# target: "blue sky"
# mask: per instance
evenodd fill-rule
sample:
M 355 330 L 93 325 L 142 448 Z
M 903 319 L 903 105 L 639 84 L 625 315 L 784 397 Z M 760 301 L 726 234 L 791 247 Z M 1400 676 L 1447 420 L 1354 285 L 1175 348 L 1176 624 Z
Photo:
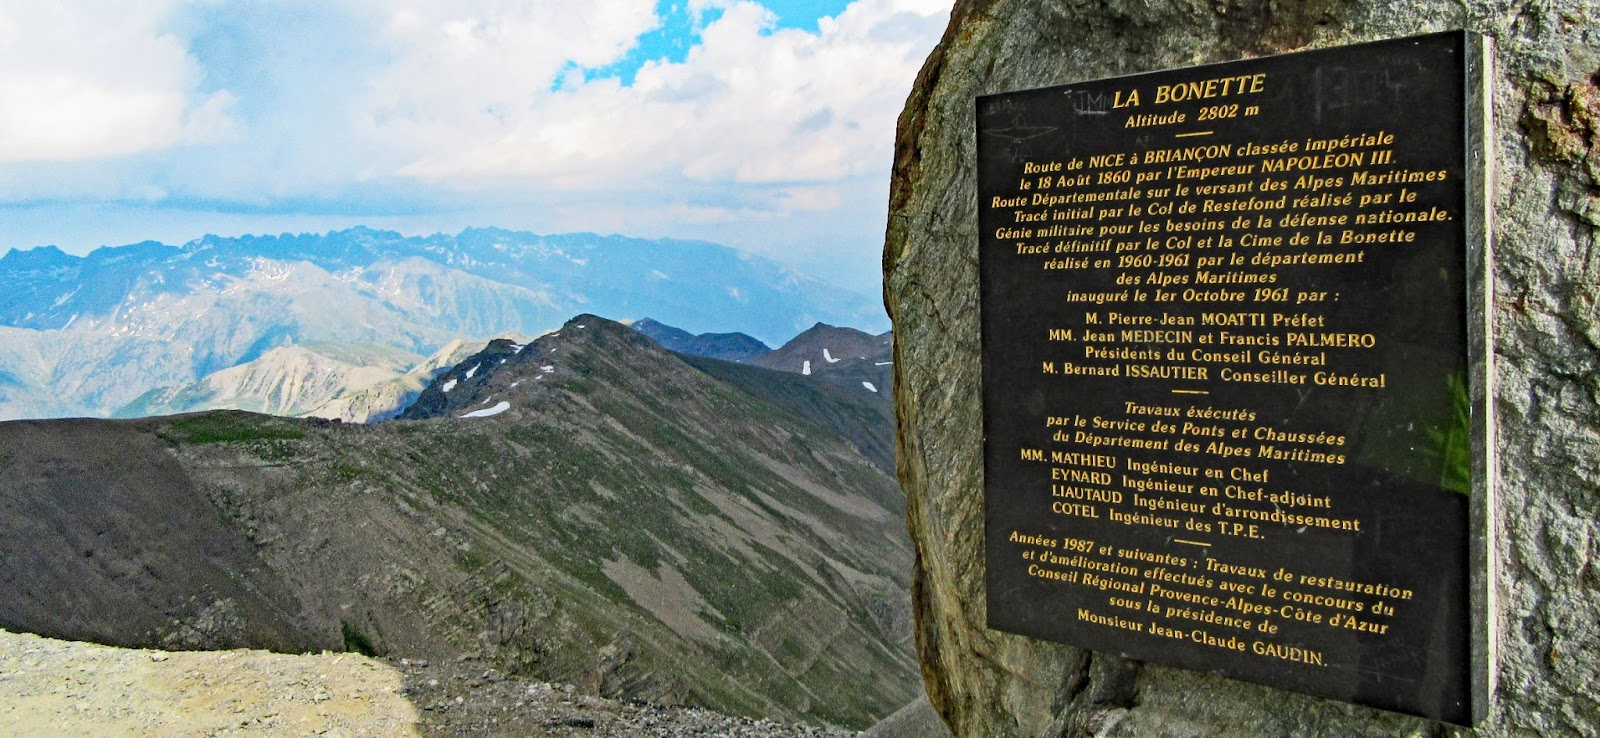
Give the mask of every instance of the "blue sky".
M 202 235 L 320 231 L 362 224 L 421 234 L 479 226 L 709 239 L 753 251 L 854 289 L 876 292 L 894 122 L 917 70 L 943 30 L 951 0 L 412 0 L 406 3 L 371 0 L 149 0 L 137 3 L 0 1 L 0 250 L 54 244 L 72 253 L 149 239 L 178 244 Z

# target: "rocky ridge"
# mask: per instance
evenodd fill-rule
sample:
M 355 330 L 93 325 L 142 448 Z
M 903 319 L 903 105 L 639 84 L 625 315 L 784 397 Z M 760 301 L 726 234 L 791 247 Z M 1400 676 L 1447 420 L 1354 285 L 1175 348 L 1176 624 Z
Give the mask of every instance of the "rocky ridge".
M 77 420 L 0 422 L 0 627 L 130 646 L 353 651 L 442 662 L 468 654 L 518 677 L 577 684 L 589 695 L 711 707 L 727 713 L 864 727 L 915 696 L 906 583 L 908 546 L 898 525 L 904 500 L 887 475 L 838 429 L 859 410 L 808 378 L 720 362 L 724 366 L 772 376 L 745 384 L 722 381 L 624 326 L 593 316 L 582 316 L 528 344 L 498 341 L 433 380 L 409 419 L 366 425 L 269 417 L 233 411 L 122 421 Z M 782 387 L 795 400 L 763 400 L 764 387 Z
M 645 318 L 628 323 L 629 327 L 651 337 L 664 347 L 675 352 L 737 362 L 748 362 L 770 353 L 772 349 L 755 338 L 742 333 L 704 333 L 696 335 L 649 318 Z

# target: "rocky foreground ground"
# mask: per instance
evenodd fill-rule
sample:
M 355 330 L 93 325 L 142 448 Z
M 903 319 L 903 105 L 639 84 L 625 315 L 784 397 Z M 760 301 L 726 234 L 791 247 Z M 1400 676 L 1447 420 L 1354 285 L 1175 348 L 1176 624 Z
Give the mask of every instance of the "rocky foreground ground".
M 391 662 L 352 654 L 286 655 L 261 651 L 179 652 L 121 649 L 0 631 L 0 735 L 11 736 L 471 736 L 590 736 L 601 738 L 692 736 L 738 738 L 842 738 L 853 734 L 842 730 L 731 717 L 704 710 L 600 699 L 580 694 L 572 687 L 508 677 L 470 658 L 442 664 L 401 659 Z

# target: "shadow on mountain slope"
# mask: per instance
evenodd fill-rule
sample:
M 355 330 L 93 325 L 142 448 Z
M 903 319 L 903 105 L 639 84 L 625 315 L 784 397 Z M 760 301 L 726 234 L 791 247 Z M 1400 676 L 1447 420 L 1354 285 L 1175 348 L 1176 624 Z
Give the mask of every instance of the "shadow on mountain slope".
M 902 526 L 903 498 L 893 480 L 838 433 L 698 369 L 624 326 L 582 315 L 556 333 L 527 345 L 498 342 L 434 380 L 405 420 L 368 426 L 223 412 L 130 421 L 37 421 L 1 423 L 0 627 L 134 646 L 325 648 L 434 659 L 475 656 L 511 673 L 576 684 L 598 695 L 703 705 L 736 714 L 865 726 L 916 696 L 907 599 L 910 552 Z

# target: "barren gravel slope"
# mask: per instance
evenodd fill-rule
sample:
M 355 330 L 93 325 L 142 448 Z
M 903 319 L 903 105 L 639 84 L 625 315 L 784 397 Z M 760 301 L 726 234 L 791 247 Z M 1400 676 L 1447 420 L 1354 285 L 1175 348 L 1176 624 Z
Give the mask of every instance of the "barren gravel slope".
M 411 736 L 563 738 L 847 738 L 856 734 L 838 729 L 727 716 L 699 708 L 666 707 L 637 701 L 622 702 L 583 695 L 572 686 L 508 677 L 470 657 L 441 663 L 404 659 L 391 663 L 354 654 L 286 655 L 254 650 L 179 652 L 125 649 L 0 631 L 0 736 L 15 738 L 78 736 L 82 738 L 258 736 L 396 737 Z
M 250 650 L 211 652 L 174 652 L 122 649 L 0 631 L 0 736 L 348 736 L 416 736 L 417 711 L 404 696 L 401 672 L 383 663 L 353 654 L 293 656 Z

